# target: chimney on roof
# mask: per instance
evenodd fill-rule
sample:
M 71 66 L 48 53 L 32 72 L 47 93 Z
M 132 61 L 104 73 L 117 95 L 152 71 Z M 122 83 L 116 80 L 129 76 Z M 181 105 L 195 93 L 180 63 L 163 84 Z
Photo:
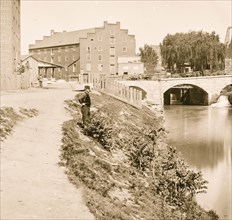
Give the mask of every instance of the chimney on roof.
M 54 33 L 54 30 L 52 30 L 50 31 L 51 37 Z

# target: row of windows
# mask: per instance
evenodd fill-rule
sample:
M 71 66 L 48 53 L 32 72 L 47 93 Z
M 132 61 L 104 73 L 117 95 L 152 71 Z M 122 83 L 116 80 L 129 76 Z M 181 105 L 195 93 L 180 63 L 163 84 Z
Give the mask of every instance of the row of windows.
M 108 62 L 112 63 L 115 63 L 115 56 L 113 55 L 111 55 L 109 59 L 111 60 Z M 86 56 L 86 61 L 91 61 L 91 56 L 92 55 L 88 54 Z M 98 61 L 103 61 L 103 55 L 99 54 L 98 57 Z
M 45 57 L 44 56 L 43 61 L 47 62 L 45 61 L 53 63 L 54 62 L 54 58 L 52 57 Z M 110 63 L 115 63 L 115 56 L 112 56 L 111 54 L 110 59 Z M 98 61 L 103 61 L 103 55 L 99 54 L 98 57 Z M 89 61 L 91 61 L 91 55 L 89 54 L 86 55 L 86 60 Z M 61 62 L 61 56 L 58 56 L 57 59 L 58 62 Z M 69 57 L 65 57 L 65 61 L 69 61 Z M 76 58 L 74 55 L 72 59 L 74 62 L 76 59 Z
M 114 64 L 110 64 L 109 69 L 110 67 L 110 73 L 113 74 L 115 73 L 115 65 Z M 86 71 L 91 71 L 92 70 L 92 66 L 91 63 L 86 63 Z M 103 64 L 98 64 L 98 70 L 100 73 L 103 69 Z M 73 69 L 74 71 L 74 66 Z
M 115 32 L 111 31 L 110 32 L 110 41 L 115 41 L 115 39 L 114 35 L 115 37 Z M 123 36 L 122 38 L 122 42 L 127 42 L 127 36 Z M 103 41 L 103 37 L 99 35 L 98 37 L 98 41 Z M 94 41 L 94 38 L 90 38 L 90 41 Z M 111 39 L 113 39 L 114 37 L 114 40 Z
M 39 53 L 37 54 L 45 53 L 43 54 L 51 53 L 49 54 L 54 55 L 54 53 L 55 51 L 62 52 L 62 50 L 65 50 L 65 52 L 69 52 L 71 48 L 73 50 L 71 51 L 76 51 L 76 46 L 72 46 L 74 47 L 62 47 L 47 49 L 41 49 L 35 50 L 33 51 Z
M 110 54 L 115 54 L 115 47 L 110 47 Z M 91 46 L 86 46 L 86 50 L 87 52 L 91 52 Z M 102 46 L 98 46 L 98 51 L 103 51 L 103 50 Z M 127 52 L 127 47 L 123 47 L 122 50 L 123 52 Z
M 55 57 L 45 57 L 44 56 L 43 61 L 45 61 L 53 63 L 55 59 L 53 58 Z M 61 58 L 63 57 L 59 56 L 57 58 L 58 63 L 59 62 L 61 62 Z M 74 62 L 77 58 L 75 55 L 73 55 L 72 59 Z M 69 59 L 68 55 L 67 57 L 66 55 L 64 58 L 65 61 L 68 61 Z
M 54 58 L 52 57 L 45 57 L 44 56 L 43 61 L 47 62 L 46 61 L 50 62 L 54 62 Z M 110 59 L 110 63 L 115 63 L 115 56 L 112 56 L 111 54 Z M 103 55 L 99 54 L 98 57 L 98 61 L 103 61 Z M 86 60 L 89 61 L 91 61 L 91 55 L 89 54 L 86 55 Z M 61 62 L 61 56 L 58 56 L 57 59 L 58 62 Z M 64 58 L 65 61 L 68 61 L 69 59 L 68 55 L 67 57 L 66 55 Z M 72 59 L 74 62 L 76 59 L 76 58 L 74 55 Z
M 110 47 L 110 55 L 115 55 L 115 47 Z M 127 51 L 127 47 L 123 47 L 122 50 L 123 53 L 126 53 Z M 91 46 L 87 46 L 86 49 L 86 51 L 90 52 L 91 50 Z M 100 46 L 98 46 L 98 51 L 103 51 L 102 47 Z

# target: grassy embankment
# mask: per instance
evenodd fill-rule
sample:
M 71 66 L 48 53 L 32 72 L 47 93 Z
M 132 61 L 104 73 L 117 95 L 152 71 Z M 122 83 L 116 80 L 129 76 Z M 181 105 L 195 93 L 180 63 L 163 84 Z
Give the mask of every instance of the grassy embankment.
M 2 141 L 7 138 L 8 135 L 11 134 L 12 131 L 17 122 L 22 120 L 28 117 L 33 117 L 38 115 L 38 111 L 35 109 L 28 109 L 20 108 L 19 111 L 14 110 L 12 107 L 2 107 L 4 108 L 0 108 L 0 141 Z
M 77 121 L 81 121 L 80 109 L 76 103 L 75 99 L 66 101 L 67 106 L 73 117 L 73 119 L 63 124 L 63 143 L 61 153 L 61 165 L 65 166 L 70 180 L 77 186 L 82 186 L 85 191 L 86 204 L 98 220 L 122 219 L 120 220 L 140 219 L 153 220 L 158 219 L 163 220 L 198 219 L 219 219 L 214 211 L 205 212 L 195 201 L 195 194 L 202 192 L 206 189 L 206 182 L 202 177 L 201 173 L 196 173 L 189 169 L 182 157 L 173 147 L 169 146 L 165 143 L 165 130 L 163 127 L 163 117 L 158 117 L 153 112 L 146 108 L 139 110 L 131 106 L 105 95 L 101 95 L 91 94 L 93 105 L 96 111 L 92 112 L 92 118 L 88 128 L 84 131 L 77 125 Z

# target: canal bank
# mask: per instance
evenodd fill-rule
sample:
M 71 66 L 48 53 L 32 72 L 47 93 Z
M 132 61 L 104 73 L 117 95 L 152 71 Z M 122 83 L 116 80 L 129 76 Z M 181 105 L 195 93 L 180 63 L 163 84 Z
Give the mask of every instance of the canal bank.
M 66 167 L 68 176 L 73 183 L 77 185 L 82 185 L 86 194 L 86 199 L 87 205 L 96 218 L 101 220 L 116 219 L 124 219 L 128 220 L 139 219 L 170 219 L 174 220 L 185 219 L 218 219 L 214 211 L 205 212 L 195 201 L 195 194 L 204 190 L 205 181 L 200 173 L 195 172 L 187 167 L 185 162 L 176 149 L 166 144 L 166 133 L 163 127 L 163 117 L 158 117 L 155 111 L 151 111 L 147 108 L 137 109 L 125 103 L 103 94 L 91 94 L 92 104 L 94 111 L 90 111 L 92 116 L 90 122 L 84 130 L 78 125 L 81 121 L 80 108 L 78 111 L 78 100 L 67 100 L 66 104 L 73 118 L 63 124 L 63 135 L 64 133 L 61 155 L 61 164 Z

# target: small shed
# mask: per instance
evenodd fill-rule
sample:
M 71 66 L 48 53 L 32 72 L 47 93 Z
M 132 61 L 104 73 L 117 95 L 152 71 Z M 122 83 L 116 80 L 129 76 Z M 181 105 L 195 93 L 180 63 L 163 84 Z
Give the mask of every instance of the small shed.
M 25 68 L 25 73 L 22 74 L 22 84 L 26 84 L 23 87 L 27 88 L 33 86 L 38 82 L 38 76 L 41 75 L 42 77 L 49 78 L 53 77 L 54 69 L 57 68 L 64 68 L 64 67 L 58 64 L 51 63 L 40 60 L 31 55 L 25 55 L 27 56 L 22 56 L 22 64 Z M 50 69 L 51 69 L 50 73 L 52 74 L 48 75 L 47 70 Z

